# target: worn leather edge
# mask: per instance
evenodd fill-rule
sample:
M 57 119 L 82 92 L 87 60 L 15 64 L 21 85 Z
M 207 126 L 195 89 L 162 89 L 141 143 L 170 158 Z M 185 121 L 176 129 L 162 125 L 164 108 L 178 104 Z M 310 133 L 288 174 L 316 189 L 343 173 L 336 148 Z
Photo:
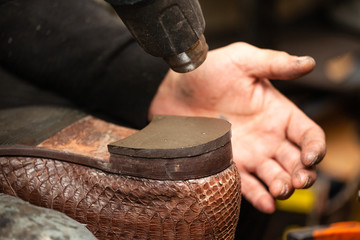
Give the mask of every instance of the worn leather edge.
M 68 153 L 49 149 L 35 147 L 24 145 L 5 145 L 0 147 L 0 156 L 23 156 L 47 158 L 57 160 L 78 164 L 99 169 L 105 171 L 110 168 L 110 163 L 86 156 L 72 153 Z
M 161 159 L 152 159 L 149 163 L 149 159 L 139 158 L 133 158 L 126 156 L 111 156 L 110 162 L 102 161 L 98 159 L 72 153 L 61 152 L 59 151 L 22 145 L 8 145 L 0 146 L 0 156 L 25 156 L 47 158 L 78 164 L 98 169 L 107 172 L 127 176 L 139 177 L 158 180 L 185 180 L 201 178 L 213 175 L 222 171 L 231 165 L 232 161 L 232 157 L 231 144 L 229 143 L 221 148 L 199 156 L 187 158 Z M 126 163 L 132 165 L 128 168 L 124 167 Z M 139 171 L 133 171 L 136 167 Z
M 232 152 L 231 143 L 228 143 L 223 146 L 210 152 L 205 153 L 197 156 L 189 157 L 182 157 L 169 159 L 159 158 L 148 158 L 134 157 L 111 154 L 110 159 L 111 166 L 120 173 L 127 175 L 148 178 L 164 180 L 184 180 L 200 178 L 210 176 L 218 173 L 229 167 L 232 162 Z

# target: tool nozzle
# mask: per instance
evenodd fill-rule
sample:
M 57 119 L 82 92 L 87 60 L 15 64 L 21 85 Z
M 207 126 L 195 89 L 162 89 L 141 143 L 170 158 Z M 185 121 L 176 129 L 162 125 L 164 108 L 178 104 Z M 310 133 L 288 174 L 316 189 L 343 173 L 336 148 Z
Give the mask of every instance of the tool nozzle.
M 198 41 L 192 46 L 187 50 L 179 54 L 168 57 L 164 57 L 164 60 L 167 62 L 171 69 L 175 71 L 180 73 L 184 73 L 189 72 L 196 69 L 198 67 L 205 61 L 207 54 L 208 50 L 208 46 L 205 39 L 204 35 L 202 35 Z

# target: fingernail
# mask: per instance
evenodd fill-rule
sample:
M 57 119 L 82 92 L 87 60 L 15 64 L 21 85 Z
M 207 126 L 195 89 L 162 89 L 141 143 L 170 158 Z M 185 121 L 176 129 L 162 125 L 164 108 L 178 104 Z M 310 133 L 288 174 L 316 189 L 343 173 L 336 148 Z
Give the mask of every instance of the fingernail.
M 310 153 L 306 156 L 306 160 L 308 164 L 309 162 L 308 166 L 312 166 L 318 163 L 319 159 L 319 155 L 312 152 Z
M 285 195 L 286 197 L 289 191 L 289 187 L 288 184 L 283 184 L 282 190 L 281 191 L 280 196 L 284 197 Z
M 299 64 L 308 64 L 315 65 L 315 61 L 312 57 L 308 56 L 299 56 L 301 57 L 297 57 L 297 60 Z
M 311 179 L 312 181 L 311 177 L 308 176 L 305 183 L 304 184 L 302 188 L 306 188 L 310 187 L 311 183 Z

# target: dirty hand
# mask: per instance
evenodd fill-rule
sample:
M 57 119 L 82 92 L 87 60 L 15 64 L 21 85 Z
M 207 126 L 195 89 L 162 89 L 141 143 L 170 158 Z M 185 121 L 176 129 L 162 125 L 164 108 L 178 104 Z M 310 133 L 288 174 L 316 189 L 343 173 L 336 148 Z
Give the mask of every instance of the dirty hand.
M 241 176 L 243 196 L 258 209 L 269 214 L 275 210 L 274 198 L 284 199 L 289 197 L 295 188 L 309 188 L 316 180 L 315 165 L 321 161 L 325 154 L 325 138 L 323 130 L 311 120 L 290 101 L 273 87 L 268 79 L 276 79 L 287 80 L 296 78 L 309 72 L 315 67 L 315 61 L 310 57 L 296 57 L 283 52 L 260 49 L 245 43 L 235 43 L 226 47 L 209 52 L 207 59 L 199 68 L 192 72 L 184 74 L 179 74 L 169 70 L 152 102 L 149 112 L 150 117 L 154 114 L 162 114 L 215 117 L 225 118 L 232 123 L 232 135 L 233 157 Z M 259 179 L 267 185 L 268 190 L 263 186 Z

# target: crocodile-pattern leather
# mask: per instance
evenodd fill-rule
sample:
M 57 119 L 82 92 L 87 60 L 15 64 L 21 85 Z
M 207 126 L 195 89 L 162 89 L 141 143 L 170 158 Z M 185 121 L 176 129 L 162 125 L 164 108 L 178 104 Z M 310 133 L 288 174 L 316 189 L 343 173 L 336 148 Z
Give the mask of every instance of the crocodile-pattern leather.
M 240 179 L 234 163 L 227 169 L 213 176 L 198 179 L 182 181 L 166 181 L 154 180 L 110 174 L 96 169 L 80 165 L 56 160 L 30 157 L 12 157 L 0 157 L 0 192 L 19 197 L 36 205 L 57 210 L 82 223 L 87 224 L 88 229 L 94 233 L 99 239 L 218 239 L 233 239 L 240 209 Z

